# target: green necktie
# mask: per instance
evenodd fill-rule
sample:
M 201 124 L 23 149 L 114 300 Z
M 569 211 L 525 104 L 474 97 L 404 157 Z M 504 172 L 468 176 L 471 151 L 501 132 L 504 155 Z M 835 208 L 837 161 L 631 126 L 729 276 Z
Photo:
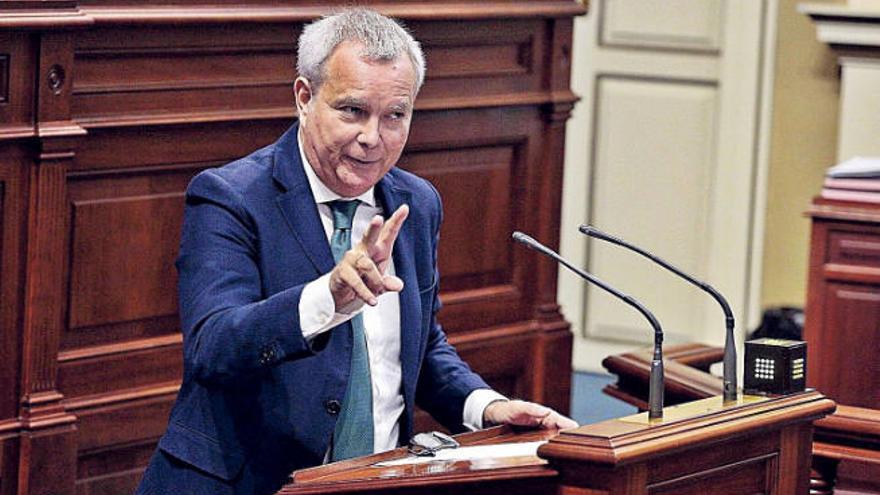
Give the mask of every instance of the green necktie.
M 366 342 L 362 317 L 359 313 L 350 320 L 353 342 L 351 360 L 351 369 L 345 397 L 334 432 L 333 439 L 332 462 L 373 453 L 373 431 L 372 388 Z M 356 199 L 351 201 L 334 201 L 329 204 L 333 217 L 334 229 L 330 244 L 334 259 L 338 264 L 345 252 L 351 249 L 351 229 L 354 215 L 359 203 Z

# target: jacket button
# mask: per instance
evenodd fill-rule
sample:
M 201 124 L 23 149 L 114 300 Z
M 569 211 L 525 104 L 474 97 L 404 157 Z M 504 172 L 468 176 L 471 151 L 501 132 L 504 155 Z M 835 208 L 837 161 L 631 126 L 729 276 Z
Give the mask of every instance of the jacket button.
M 341 404 L 338 400 L 333 399 L 325 401 L 324 405 L 327 412 L 332 415 L 338 415 L 341 410 Z

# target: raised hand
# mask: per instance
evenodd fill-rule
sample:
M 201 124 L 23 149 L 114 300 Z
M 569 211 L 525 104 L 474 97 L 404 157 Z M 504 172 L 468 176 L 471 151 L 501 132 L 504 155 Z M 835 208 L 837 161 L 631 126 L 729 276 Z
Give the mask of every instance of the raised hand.
M 389 291 L 399 292 L 403 287 L 403 281 L 397 277 L 384 274 L 392 258 L 393 247 L 401 228 L 409 213 L 408 205 L 401 205 L 386 222 L 380 215 L 373 217 L 361 241 L 345 254 L 331 273 L 329 284 L 337 312 L 349 313 L 364 303 L 374 306 L 378 303 L 378 296 Z

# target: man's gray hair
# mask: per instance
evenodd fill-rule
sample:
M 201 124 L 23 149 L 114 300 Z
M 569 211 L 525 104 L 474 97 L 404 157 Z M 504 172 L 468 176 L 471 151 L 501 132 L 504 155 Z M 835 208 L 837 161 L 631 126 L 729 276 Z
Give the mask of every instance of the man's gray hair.
M 371 61 L 393 61 L 405 53 L 409 58 L 415 70 L 416 78 L 416 93 L 422 87 L 425 75 L 425 62 L 423 53 L 419 44 L 404 27 L 394 20 L 369 9 L 361 8 L 353 8 L 334 14 L 328 15 L 306 26 L 299 38 L 297 68 L 299 75 L 309 80 L 316 92 L 325 78 L 324 69 L 326 61 L 340 43 L 347 41 L 353 41 L 363 44 L 362 56 Z

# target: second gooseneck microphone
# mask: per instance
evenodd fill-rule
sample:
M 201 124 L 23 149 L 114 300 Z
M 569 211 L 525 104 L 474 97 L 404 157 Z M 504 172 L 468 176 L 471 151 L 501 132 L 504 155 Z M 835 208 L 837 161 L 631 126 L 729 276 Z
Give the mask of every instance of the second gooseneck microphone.
M 579 231 L 588 236 L 606 241 L 633 251 L 649 259 L 710 294 L 720 305 L 725 316 L 726 333 L 723 362 L 723 401 L 728 402 L 737 400 L 737 362 L 734 331 L 735 322 L 731 308 L 725 298 L 716 290 L 708 284 L 696 279 L 664 260 L 638 247 L 589 225 L 580 225 Z
M 663 331 L 657 319 L 646 307 L 630 296 L 616 289 L 589 273 L 574 266 L 554 251 L 522 232 L 517 231 L 512 234 L 513 239 L 543 254 L 552 258 L 581 277 L 605 290 L 634 308 L 646 317 L 654 330 L 654 345 L 649 382 L 649 419 L 661 419 L 663 415 L 663 393 L 664 395 L 662 352 Z

